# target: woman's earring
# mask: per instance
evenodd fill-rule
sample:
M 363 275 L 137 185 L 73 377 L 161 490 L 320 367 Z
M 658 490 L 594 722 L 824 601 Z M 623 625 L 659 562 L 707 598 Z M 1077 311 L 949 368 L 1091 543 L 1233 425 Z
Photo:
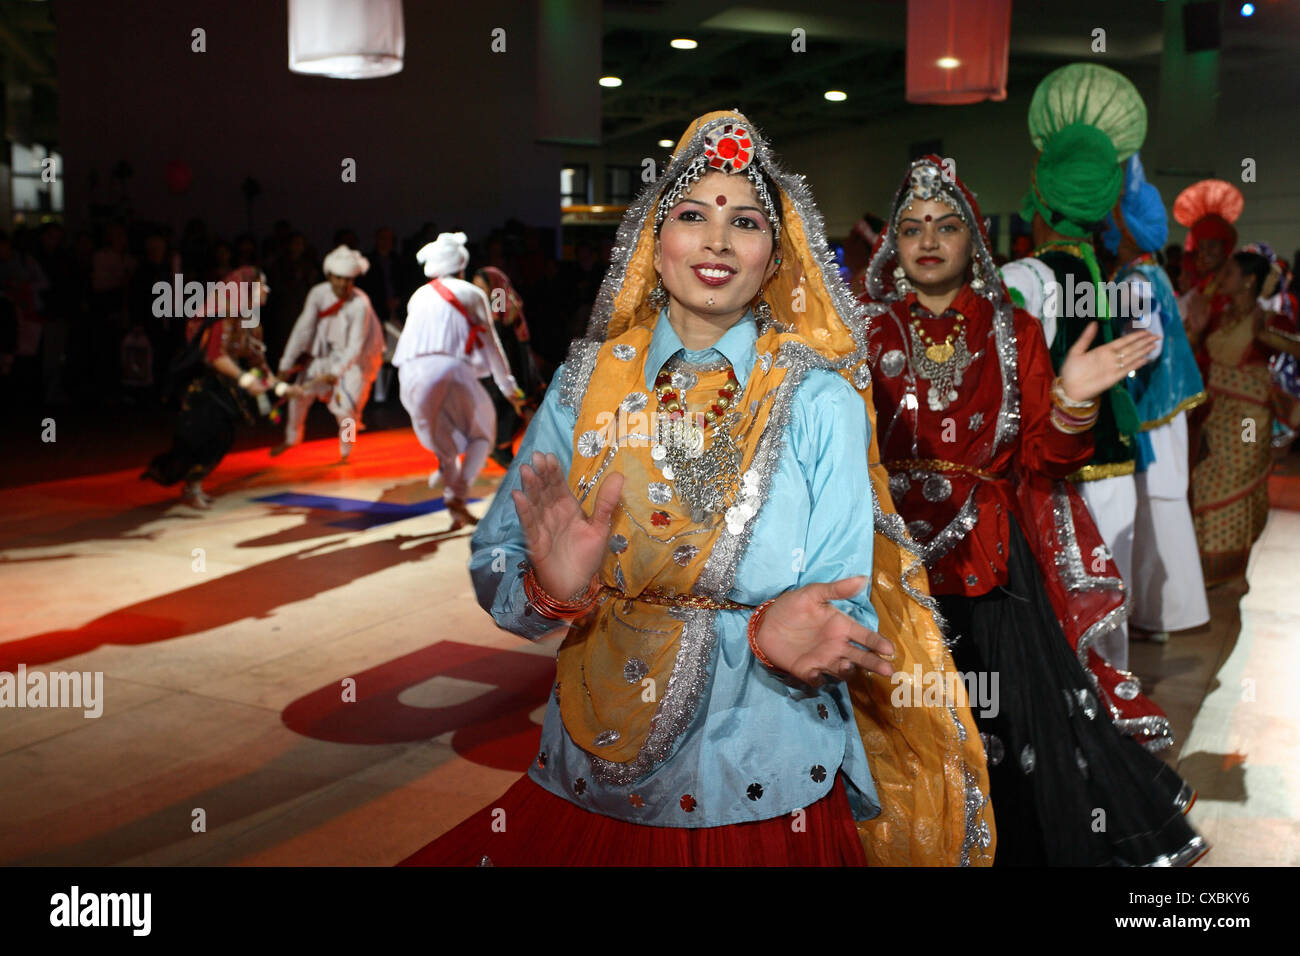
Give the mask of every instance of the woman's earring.
M 908 295 L 912 290 L 911 286 L 906 277 L 905 269 L 899 264 L 893 271 L 895 291 L 901 295 Z
M 772 319 L 771 307 L 763 297 L 762 291 L 760 293 L 760 298 L 753 308 L 757 321 L 762 324 L 770 323 Z
M 668 295 L 660 277 L 655 288 L 651 292 L 648 297 L 649 304 L 656 309 L 661 309 L 668 304 Z

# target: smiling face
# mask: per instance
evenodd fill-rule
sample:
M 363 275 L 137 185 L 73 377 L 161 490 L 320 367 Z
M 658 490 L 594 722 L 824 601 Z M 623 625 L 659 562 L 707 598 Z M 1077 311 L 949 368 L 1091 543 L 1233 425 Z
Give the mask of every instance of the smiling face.
M 654 264 L 672 301 L 701 316 L 741 315 L 776 268 L 772 226 L 752 184 L 746 176 L 712 172 L 702 177 L 668 212 L 655 245 Z
M 903 214 L 897 229 L 898 257 L 908 279 L 917 289 L 925 291 L 944 291 L 964 282 L 971 255 L 971 236 L 969 228 L 951 207 L 936 200 L 917 200 Z

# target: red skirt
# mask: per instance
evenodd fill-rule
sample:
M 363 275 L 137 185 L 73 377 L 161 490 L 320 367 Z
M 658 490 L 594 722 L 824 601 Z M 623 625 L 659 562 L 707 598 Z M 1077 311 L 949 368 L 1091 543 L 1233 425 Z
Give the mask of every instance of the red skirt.
M 587 811 L 545 790 L 525 775 L 502 797 L 401 862 L 399 866 L 471 866 L 482 865 L 541 866 L 587 865 L 596 866 L 865 866 L 866 860 L 841 778 L 828 795 L 805 809 L 801 818 L 791 814 L 760 821 L 705 828 L 656 827 L 635 824 Z

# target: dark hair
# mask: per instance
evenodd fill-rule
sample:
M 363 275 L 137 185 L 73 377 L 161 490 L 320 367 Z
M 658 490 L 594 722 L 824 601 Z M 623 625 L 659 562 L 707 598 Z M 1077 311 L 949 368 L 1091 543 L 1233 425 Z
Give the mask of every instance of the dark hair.
M 1272 267 L 1267 257 L 1256 253 L 1248 252 L 1238 252 L 1233 257 L 1245 277 L 1252 277 L 1256 280 L 1254 290 L 1256 296 L 1260 295 Z

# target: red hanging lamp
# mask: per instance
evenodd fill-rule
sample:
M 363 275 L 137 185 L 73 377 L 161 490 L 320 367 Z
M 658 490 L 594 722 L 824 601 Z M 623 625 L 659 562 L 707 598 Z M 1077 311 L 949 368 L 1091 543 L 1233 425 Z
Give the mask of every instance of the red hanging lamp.
M 908 0 L 907 35 L 906 98 L 911 103 L 945 105 L 972 104 L 986 99 L 996 101 L 1006 100 L 1011 12 L 1011 0 Z

